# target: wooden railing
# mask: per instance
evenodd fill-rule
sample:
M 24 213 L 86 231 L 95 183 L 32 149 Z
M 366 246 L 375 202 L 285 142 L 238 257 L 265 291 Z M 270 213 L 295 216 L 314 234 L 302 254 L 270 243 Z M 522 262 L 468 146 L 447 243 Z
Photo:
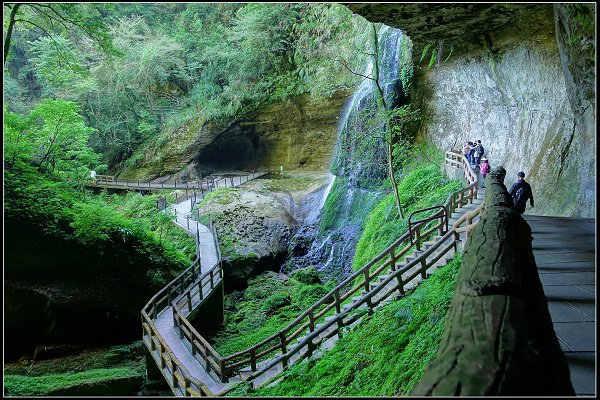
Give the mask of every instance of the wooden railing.
M 309 356 L 320 343 L 335 335 L 341 335 L 341 329 L 358 319 L 361 315 L 352 312 L 365 304 L 370 308 L 374 307 L 394 292 L 404 295 L 406 285 L 419 275 L 425 277 L 426 271 L 456 245 L 453 240 L 446 244 L 433 259 L 427 259 L 445 243 L 456 234 L 452 231 L 448 231 L 429 248 L 404 265 L 400 260 L 416 247 L 418 241 L 411 245 L 410 240 L 411 232 L 407 232 L 400 238 L 366 265 L 351 275 L 277 334 L 246 350 L 225 358 L 226 362 L 241 358 L 235 363 L 226 365 L 231 369 L 249 363 L 253 374 L 248 375 L 247 380 L 254 379 L 279 363 L 285 366 L 294 355 L 298 354 L 300 359 Z M 440 222 L 416 237 L 426 237 L 427 234 L 444 227 L 444 223 Z M 276 357 L 258 368 L 256 364 L 259 358 L 270 354 Z M 401 276 L 412 270 L 408 276 Z M 335 329 L 329 329 L 335 324 Z M 418 229 L 424 224 L 420 224 Z M 356 284 L 357 279 L 360 283 Z
M 225 370 L 221 356 L 212 347 L 204 337 L 196 331 L 186 317 L 188 315 L 212 293 L 217 284 L 223 280 L 223 271 L 221 265 L 221 260 L 219 256 L 219 261 L 193 285 L 187 288 L 179 299 L 180 300 L 172 302 L 174 325 L 179 332 L 181 340 L 187 340 L 193 356 L 201 358 L 202 364 L 207 372 L 214 371 L 224 381 L 225 378 L 223 374 Z M 196 296 L 198 297 L 197 303 L 193 301 Z M 187 313 L 183 310 L 187 307 Z
M 270 173 L 270 169 L 254 171 L 235 176 L 229 176 L 218 178 L 210 177 L 205 177 L 201 179 L 185 181 L 176 179 L 170 183 L 167 179 L 159 182 L 143 182 L 139 180 L 133 181 L 119 181 L 115 176 L 107 175 L 96 175 L 96 180 L 90 183 L 94 186 L 103 186 L 115 188 L 152 190 L 169 189 L 177 189 L 186 191 L 186 196 L 181 200 L 186 200 L 192 196 L 191 191 L 197 190 L 203 196 L 205 190 L 209 192 L 214 189 L 222 187 L 231 187 L 238 186 L 248 181 Z M 175 202 L 179 202 L 178 198 Z
M 452 212 L 474 201 L 477 196 L 477 177 L 465 159 L 455 167 L 462 167 L 469 186 L 451 194 L 440 211 L 433 213 L 424 221 L 418 221 L 404 234 L 371 261 L 344 280 L 279 332 L 240 352 L 224 357 L 219 354 L 203 336 L 198 333 L 186 317 L 196 307 L 211 294 L 215 286 L 223 277 L 220 252 L 215 226 L 209 220 L 209 228 L 213 233 L 219 261 L 207 272 L 198 278 L 193 265 L 151 299 L 142 312 L 144 328 L 149 335 L 160 336 L 151 321 L 158 313 L 170 305 L 172 306 L 174 324 L 181 338 L 191 350 L 193 356 L 199 358 L 207 372 L 213 371 L 222 382 L 228 382 L 229 378 L 243 368 L 249 368 L 250 374 L 244 379 L 249 380 L 255 379 L 279 363 L 286 367 L 295 354 L 301 359 L 311 354 L 321 342 L 333 336 L 342 334 L 341 329 L 361 317 L 353 311 L 364 305 L 373 308 L 395 291 L 404 296 L 406 286 L 419 275 L 424 278 L 428 270 L 451 249 L 456 248 L 460 233 L 454 229 L 448 230 L 448 219 Z M 179 381 L 185 394 L 202 393 L 196 381 L 184 369 L 172 367 L 172 385 Z M 435 234 L 440 237 L 421 252 L 423 242 Z M 167 347 L 161 340 L 161 348 L 170 354 Z M 456 159 L 450 157 L 450 162 L 461 159 L 460 153 Z M 160 358 L 169 360 L 169 355 Z M 335 324 L 335 329 L 329 329 Z
M 183 272 L 152 297 L 142 310 L 141 315 L 142 317 L 143 337 L 148 336 L 150 344 L 150 353 L 165 376 L 170 376 L 168 382 L 173 389 L 179 389 L 183 391 L 184 395 L 197 396 L 208 396 L 212 394 L 204 384 L 193 377 L 181 363 L 161 336 L 159 331 L 153 321 L 157 318 L 158 314 L 167 308 L 175 298 L 179 296 L 191 283 L 195 281 L 200 273 L 200 267 L 199 260 L 198 258 Z M 159 360 L 156 360 L 156 354 L 155 349 L 158 353 Z
M 487 179 L 485 198 L 486 209 L 466 244 L 453 298 L 449 307 L 438 352 L 435 358 L 431 360 L 409 396 L 432 396 L 437 397 L 458 396 L 535 396 L 575 397 L 575 392 L 571 383 L 568 364 L 555 333 L 532 249 L 532 234 L 530 226 L 513 208 L 511 198 L 503 183 L 506 172 L 501 166 L 491 171 Z
M 95 176 L 96 182 L 96 184 L 105 184 L 114 183 L 115 181 L 115 177 L 110 175 L 97 175 Z

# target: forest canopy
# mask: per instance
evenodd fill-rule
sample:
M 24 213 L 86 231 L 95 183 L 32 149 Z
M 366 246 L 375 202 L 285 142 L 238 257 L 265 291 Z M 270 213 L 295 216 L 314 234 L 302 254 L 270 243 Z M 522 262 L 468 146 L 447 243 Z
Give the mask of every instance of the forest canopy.
M 157 3 L 147 4 L 123 3 L 4 3 L 5 69 L 5 109 L 19 119 L 31 121 L 29 114 L 52 99 L 54 106 L 70 104 L 77 109 L 87 130 L 87 143 L 93 151 L 101 154 L 109 168 L 117 168 L 142 146 L 157 140 L 160 132 L 182 126 L 193 120 L 209 121 L 235 117 L 263 104 L 303 93 L 326 97 L 336 90 L 356 85 L 361 79 L 340 65 L 363 69 L 367 55 L 364 48 L 368 42 L 368 22 L 339 4 L 307 3 Z

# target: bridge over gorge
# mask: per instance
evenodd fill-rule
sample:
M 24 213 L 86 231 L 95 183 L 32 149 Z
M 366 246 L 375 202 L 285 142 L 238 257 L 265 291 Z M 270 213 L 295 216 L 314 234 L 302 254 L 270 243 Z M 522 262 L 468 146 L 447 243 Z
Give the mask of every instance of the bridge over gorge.
M 409 230 L 373 260 L 345 280 L 278 333 L 241 352 L 225 357 L 218 354 L 190 323 L 188 317 L 194 311 L 200 324 L 220 324 L 223 320 L 223 271 L 216 232 L 211 222 L 207 228 L 195 221 L 177 220 L 178 224 L 191 231 L 195 227 L 199 247 L 198 256 L 191 266 L 153 297 L 142 310 L 143 338 L 148 350 L 148 375 L 164 377 L 175 395 L 184 396 L 223 395 L 237 382 L 248 379 L 256 386 L 266 383 L 290 364 L 331 347 L 337 338 L 344 334 L 345 328 L 356 323 L 360 317 L 356 310 L 376 307 L 400 296 L 449 260 L 457 249 L 470 244 L 468 239 L 480 218 L 484 218 L 484 190 L 479 189 L 478 176 L 460 154 L 448 152 L 443 168 L 449 173 L 459 171 L 469 186 L 452 194 L 443 206 L 410 215 Z M 576 374 L 571 361 L 571 377 L 577 393 L 586 394 L 591 390 L 589 381 L 591 352 L 588 345 L 582 359 L 588 360 L 587 368 L 579 368 L 582 355 L 578 353 L 574 359 L 578 369 Z M 565 342 L 555 324 L 564 352 L 577 351 Z M 596 291 L 587 284 L 578 284 L 589 293 Z M 595 314 L 588 309 L 586 315 L 591 319 Z M 585 388 L 577 384 L 577 378 L 584 382 Z M 202 238 L 197 232 L 204 229 L 206 233 Z M 554 336 L 554 331 L 548 329 L 546 333 Z M 556 316 L 551 307 L 553 321 Z M 595 373 L 592 362 L 592 379 Z M 188 200 L 180 203 L 191 204 Z

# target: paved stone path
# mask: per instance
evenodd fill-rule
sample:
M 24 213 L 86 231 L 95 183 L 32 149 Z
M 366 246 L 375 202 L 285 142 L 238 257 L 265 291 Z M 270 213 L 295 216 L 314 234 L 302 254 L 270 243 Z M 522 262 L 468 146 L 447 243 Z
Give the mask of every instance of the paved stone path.
M 596 351 L 595 339 L 596 331 L 596 322 L 595 277 L 596 273 L 595 260 L 595 218 L 567 218 L 523 215 L 525 219 L 531 227 L 533 239 L 533 250 L 541 281 L 543 285 L 555 331 L 569 365 L 572 383 L 577 395 L 586 396 L 596 396 L 595 369 Z

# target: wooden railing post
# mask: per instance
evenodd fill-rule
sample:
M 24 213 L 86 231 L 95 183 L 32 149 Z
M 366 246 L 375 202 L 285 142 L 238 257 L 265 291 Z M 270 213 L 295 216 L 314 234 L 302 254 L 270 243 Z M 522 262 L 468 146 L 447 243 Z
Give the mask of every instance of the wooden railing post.
M 427 266 L 426 263 L 426 257 L 422 256 L 421 257 L 421 262 L 420 260 L 421 268 L 421 276 L 424 280 L 426 277 Z
M 280 331 L 279 334 L 280 343 L 280 347 L 282 352 L 283 357 L 282 358 L 282 363 L 285 368 L 287 365 L 287 357 L 285 357 L 286 352 L 287 354 L 286 344 L 286 340 L 285 333 L 282 331 Z
M 171 367 L 172 380 L 172 384 L 173 388 L 179 387 L 178 386 L 178 381 L 176 377 L 176 369 L 175 364 L 173 358 L 170 357 Z
M 256 365 L 256 350 L 257 349 L 253 348 L 250 351 L 250 355 L 251 369 L 254 373 L 257 370 Z
M 415 232 L 416 239 L 416 250 L 419 251 L 421 250 L 421 229 L 422 225 L 417 225 Z
M 186 376 L 184 376 L 184 396 L 189 396 L 189 392 L 188 390 L 190 386 L 190 382 L 188 377 Z
M 337 287 L 334 292 L 334 299 L 336 311 L 337 314 L 341 313 L 341 305 L 339 289 Z
M 227 376 L 227 372 L 225 364 L 225 361 L 222 359 L 219 360 L 220 370 L 220 376 L 221 380 L 223 383 L 227 383 L 229 380 Z
M 151 348 L 151 352 L 152 351 L 156 350 L 156 345 L 153 339 L 153 333 L 154 333 L 153 329 L 149 326 L 149 339 Z
M 308 315 L 309 319 L 309 328 L 310 332 L 313 332 L 315 327 L 314 324 L 315 323 L 314 318 L 313 311 L 311 310 Z

